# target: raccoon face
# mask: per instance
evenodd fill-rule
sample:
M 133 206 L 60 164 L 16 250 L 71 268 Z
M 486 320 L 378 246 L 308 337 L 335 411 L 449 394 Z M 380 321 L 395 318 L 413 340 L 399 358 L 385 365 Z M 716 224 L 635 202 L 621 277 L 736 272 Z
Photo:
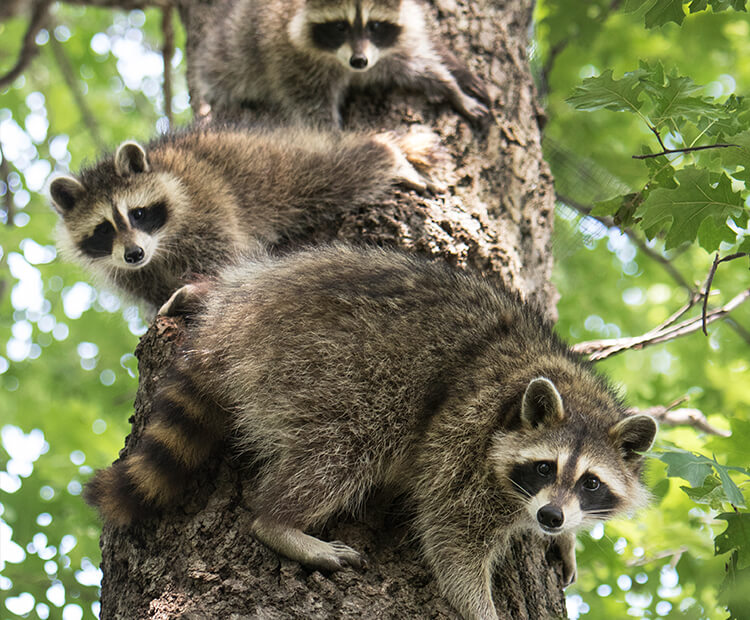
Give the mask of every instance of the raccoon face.
M 647 495 L 639 480 L 640 457 L 637 453 L 650 449 L 656 431 L 656 423 L 647 415 L 629 416 L 609 426 L 592 411 L 587 417 L 577 417 L 573 422 L 570 412 L 566 414 L 561 396 L 552 382 L 542 377 L 530 382 L 524 395 L 521 408 L 522 430 L 495 436 L 491 457 L 498 480 L 508 493 L 518 500 L 526 516 L 522 524 L 543 534 L 554 535 L 575 530 L 584 525 L 612 517 L 616 513 L 630 511 L 646 503 Z
M 169 189 L 174 180 L 167 176 L 151 172 L 144 149 L 134 142 L 125 142 L 117 150 L 114 161 L 115 176 L 104 182 L 98 178 L 95 190 L 89 191 L 83 183 L 74 177 L 58 177 L 51 182 L 49 190 L 53 205 L 62 218 L 63 234 L 67 237 L 65 244 L 84 260 L 122 269 L 142 269 L 155 257 L 159 238 L 169 219 Z
M 334 56 L 345 68 L 355 72 L 364 72 L 370 69 L 397 44 L 402 30 L 400 23 L 400 1 L 388 0 L 373 1 L 369 0 L 338 2 L 311 0 L 307 4 L 306 9 L 290 23 L 290 33 L 293 40 L 300 41 L 305 38 L 316 51 Z

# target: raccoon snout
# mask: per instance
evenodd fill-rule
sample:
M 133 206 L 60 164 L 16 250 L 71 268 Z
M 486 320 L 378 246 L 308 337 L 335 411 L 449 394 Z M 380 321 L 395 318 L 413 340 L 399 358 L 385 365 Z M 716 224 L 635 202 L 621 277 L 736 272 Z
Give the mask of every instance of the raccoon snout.
M 539 509 L 537 513 L 537 520 L 545 529 L 557 529 L 561 527 L 564 521 L 564 516 L 561 509 L 551 504 L 547 504 Z
M 352 68 L 359 70 L 366 68 L 368 61 L 367 57 L 361 53 L 356 53 L 351 56 L 350 60 L 350 64 Z
M 137 264 L 143 259 L 145 254 L 143 249 L 139 246 L 132 246 L 125 249 L 124 256 L 124 260 L 129 264 Z

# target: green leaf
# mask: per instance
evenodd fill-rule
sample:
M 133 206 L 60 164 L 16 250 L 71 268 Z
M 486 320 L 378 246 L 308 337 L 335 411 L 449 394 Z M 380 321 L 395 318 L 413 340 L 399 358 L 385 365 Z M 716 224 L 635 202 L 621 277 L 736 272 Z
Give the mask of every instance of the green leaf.
M 716 106 L 705 98 L 690 96 L 701 91 L 704 87 L 695 83 L 690 77 L 676 75 L 674 72 L 665 78 L 665 82 L 657 82 L 647 79 L 643 81 L 644 89 L 654 102 L 655 106 L 650 116 L 653 125 L 657 128 L 670 123 L 675 123 L 684 118 L 696 122 L 702 116 L 712 115 Z
M 612 215 L 616 225 L 622 228 L 631 226 L 635 223 L 634 216 L 636 210 L 643 200 L 643 192 L 639 192 L 627 194 L 623 196 L 619 196 L 609 200 L 596 203 L 591 212 L 592 215 L 602 216 L 607 215 Z
M 731 137 L 731 143 L 736 144 L 737 146 L 722 149 L 718 151 L 718 155 L 722 164 L 733 177 L 750 185 L 750 130 L 746 130 Z
M 681 25 L 685 17 L 682 0 L 658 0 L 645 15 L 645 26 L 650 29 L 670 22 L 674 22 Z
M 702 247 L 710 252 L 718 249 L 717 239 L 723 238 L 722 234 L 717 233 L 717 228 L 726 227 L 726 219 L 732 216 L 742 216 L 744 201 L 740 194 L 732 192 L 730 179 L 722 173 L 717 184 L 712 183 L 708 170 L 689 167 L 678 171 L 675 176 L 680 186 L 675 189 L 660 188 L 651 192 L 636 212 L 636 216 L 641 218 L 641 224 L 644 229 L 664 228 L 665 223 L 668 231 L 665 245 L 666 249 L 674 248 L 684 242 L 692 242 L 698 237 Z M 714 218 L 715 228 L 708 226 L 701 231 L 705 236 L 699 239 L 699 229 L 706 218 Z
M 639 98 L 643 90 L 641 79 L 643 72 L 639 70 L 625 74 L 621 80 L 612 79 L 613 71 L 608 70 L 598 76 L 585 79 L 580 85 L 576 87 L 573 94 L 565 100 L 577 109 L 589 111 L 603 109 L 614 111 L 637 111 L 643 105 Z
M 716 476 L 711 475 L 706 477 L 702 485 L 694 488 L 683 486 L 679 487 L 695 502 L 701 504 L 707 504 L 712 508 L 716 510 L 721 509 L 723 503 L 729 501 L 724 490 L 722 483 Z
M 721 514 L 716 518 L 727 521 L 727 529 L 715 537 L 715 553 L 719 555 L 736 549 L 738 553 L 738 562 L 737 567 L 741 570 L 750 567 L 750 513 L 729 512 Z
M 702 487 L 706 478 L 712 475 L 712 468 L 711 464 L 707 463 L 705 457 L 677 449 L 668 452 L 658 453 L 650 453 L 649 455 L 654 456 L 663 462 L 668 465 L 667 476 L 672 477 L 679 477 L 688 481 L 693 488 L 698 488 Z
M 721 465 L 715 458 L 710 458 L 677 448 L 673 448 L 668 451 L 657 453 L 649 453 L 649 455 L 658 458 L 668 465 L 667 476 L 672 477 L 679 477 L 688 481 L 693 489 L 704 489 L 709 483 L 705 480 L 716 470 L 722 485 L 723 492 L 728 502 L 736 506 L 745 506 L 744 498 L 741 492 L 729 475 L 729 471 L 734 471 L 750 477 L 750 470 L 739 467 Z M 702 497 L 699 491 L 698 495 Z

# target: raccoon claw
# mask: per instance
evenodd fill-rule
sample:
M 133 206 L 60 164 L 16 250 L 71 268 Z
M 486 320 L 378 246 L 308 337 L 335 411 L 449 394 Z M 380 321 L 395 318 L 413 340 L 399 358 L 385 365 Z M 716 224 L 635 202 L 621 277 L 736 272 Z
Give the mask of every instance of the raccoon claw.
M 366 566 L 366 562 L 362 556 L 357 551 L 340 541 L 333 541 L 328 543 L 336 555 L 340 563 L 339 567 L 342 568 L 347 566 L 358 569 L 364 568 Z
M 566 587 L 575 582 L 577 574 L 577 566 L 575 550 L 576 539 L 574 535 L 561 535 L 557 541 L 558 546 L 561 555 L 563 567 L 563 587 Z
M 563 587 L 567 587 L 573 584 L 576 580 L 577 576 L 577 572 L 574 566 L 571 571 L 568 567 L 564 566 L 563 571 Z
M 490 112 L 489 108 L 479 101 L 470 97 L 466 96 L 462 99 L 461 108 L 465 116 L 473 121 L 479 122 L 488 120 L 490 116 Z

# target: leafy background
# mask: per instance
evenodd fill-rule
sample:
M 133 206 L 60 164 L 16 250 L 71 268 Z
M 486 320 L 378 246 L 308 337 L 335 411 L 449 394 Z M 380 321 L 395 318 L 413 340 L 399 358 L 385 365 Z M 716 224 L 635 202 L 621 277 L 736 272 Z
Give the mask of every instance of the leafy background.
M 39 34 L 40 52 L 28 71 L 0 94 L 0 141 L 4 167 L 0 179 L 0 325 L 0 440 L 0 539 L 2 616 L 76 619 L 98 615 L 99 523 L 78 495 L 91 470 L 109 464 L 123 444 L 137 383 L 137 371 L 132 352 L 145 326 L 136 308 L 122 303 L 112 292 L 96 287 L 85 273 L 57 258 L 52 235 L 56 219 L 42 193 L 50 171 L 74 169 L 127 138 L 144 140 L 167 127 L 162 93 L 161 14 L 154 10 L 125 13 L 57 4 L 53 9 L 53 25 Z M 716 251 L 722 256 L 748 249 L 746 182 L 750 149 L 750 114 L 744 95 L 750 91 L 750 22 L 742 0 L 627 0 L 543 0 L 538 3 L 530 54 L 546 114 L 545 153 L 554 173 L 559 199 L 555 249 L 560 333 L 573 342 L 638 335 L 659 324 L 701 287 Z M 579 581 L 567 591 L 569 617 L 750 618 L 750 525 L 747 510 L 750 427 L 750 303 L 708 328 L 708 337 L 699 333 L 639 351 L 628 351 L 599 363 L 638 408 L 668 404 L 684 396 L 730 437 L 708 435 L 689 427 L 663 427 L 646 472 L 655 502 L 635 518 L 599 525 L 579 537 Z M 749 286 L 747 257 L 720 264 L 712 286 L 711 307 L 719 306 Z M 13 65 L 27 22 L 17 17 L 0 24 L 0 74 Z M 173 106 L 177 123 L 190 120 L 181 53 L 185 37 L 177 26 Z M 630 156 L 661 151 L 656 132 L 667 149 L 729 143 L 740 145 L 636 160 Z

